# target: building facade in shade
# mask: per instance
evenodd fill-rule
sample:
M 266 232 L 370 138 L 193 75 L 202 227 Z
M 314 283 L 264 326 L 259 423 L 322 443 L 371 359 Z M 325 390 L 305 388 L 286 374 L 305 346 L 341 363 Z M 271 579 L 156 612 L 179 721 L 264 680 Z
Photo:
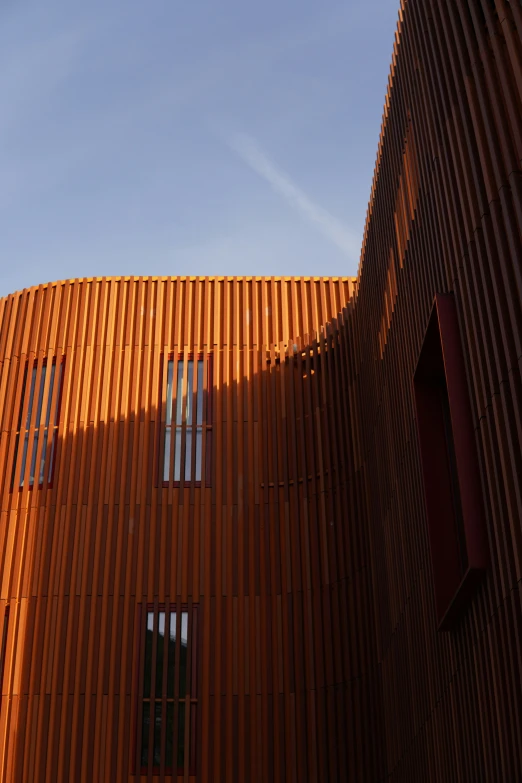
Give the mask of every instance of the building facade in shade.
M 358 278 L 127 278 L 70 280 L 31 288 L 0 300 L 0 776 L 5 781 L 181 780 L 190 781 L 516 781 L 522 779 L 522 521 L 522 272 L 522 6 L 506 0 L 402 0 Z

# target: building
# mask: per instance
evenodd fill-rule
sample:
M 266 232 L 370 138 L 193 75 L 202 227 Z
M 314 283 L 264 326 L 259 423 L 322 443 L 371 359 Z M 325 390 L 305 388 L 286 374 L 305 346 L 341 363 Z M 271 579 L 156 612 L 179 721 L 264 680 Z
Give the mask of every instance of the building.
M 522 533 L 522 271 L 522 8 L 505 0 L 402 0 L 358 278 L 117 278 L 62 281 L 25 290 L 0 300 L 0 780 L 10 781 L 109 781 L 177 779 L 188 781 L 516 781 L 522 779 L 522 614 L 521 587 Z

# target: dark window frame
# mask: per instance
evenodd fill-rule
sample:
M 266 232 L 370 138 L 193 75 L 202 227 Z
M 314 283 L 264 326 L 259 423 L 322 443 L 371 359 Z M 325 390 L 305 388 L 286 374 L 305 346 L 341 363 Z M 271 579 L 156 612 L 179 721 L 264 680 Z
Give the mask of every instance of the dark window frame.
M 196 488 L 211 487 L 213 436 L 213 356 L 210 352 L 206 354 L 206 369 L 204 366 L 202 411 L 203 415 L 201 426 L 202 435 L 201 452 L 201 477 L 198 481 L 193 475 L 187 476 L 185 460 L 188 452 L 186 439 L 190 432 L 191 439 L 190 456 L 197 450 L 197 392 L 196 393 L 196 408 L 194 412 L 196 422 L 187 425 L 182 403 L 182 422 L 177 426 L 174 420 L 177 404 L 177 382 L 174 390 L 176 378 L 172 378 L 172 416 L 171 423 L 167 425 L 167 409 L 163 407 L 163 395 L 167 388 L 168 382 L 169 363 L 176 359 L 176 369 L 180 362 L 187 363 L 191 361 L 197 363 L 193 374 L 198 375 L 197 365 L 201 362 L 205 363 L 205 354 L 201 352 L 178 353 L 170 351 L 166 356 L 162 355 L 160 366 L 160 382 L 158 428 L 158 442 L 156 450 L 158 457 L 157 473 L 158 479 L 157 486 L 179 488 L 183 486 Z M 167 431 L 174 435 L 175 440 L 177 428 L 181 433 L 180 456 L 180 480 L 174 478 L 176 459 L 176 442 L 171 450 L 173 458 L 168 467 L 169 478 L 165 479 L 165 449 L 167 441 Z M 186 372 L 184 367 L 181 384 L 186 385 Z M 195 470 L 197 470 L 195 454 L 194 459 Z M 184 453 L 185 459 L 181 458 Z
M 439 630 L 449 630 L 454 627 L 466 609 L 488 565 L 489 558 L 479 468 L 464 356 L 460 336 L 456 304 L 453 294 L 436 294 L 413 380 L 413 385 L 434 585 Z

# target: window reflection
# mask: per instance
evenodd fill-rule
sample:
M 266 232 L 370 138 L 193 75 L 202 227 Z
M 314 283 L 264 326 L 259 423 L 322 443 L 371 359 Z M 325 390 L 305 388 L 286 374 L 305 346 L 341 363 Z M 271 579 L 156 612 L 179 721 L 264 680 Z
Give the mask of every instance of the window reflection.
M 195 683 L 195 671 L 190 673 L 190 636 L 195 634 L 197 608 L 193 606 L 191 614 L 186 610 L 163 609 L 147 611 L 145 628 L 142 715 L 140 723 L 141 741 L 139 755 L 142 773 L 148 772 L 150 762 L 155 775 L 163 766 L 167 775 L 180 774 L 190 768 L 190 775 L 194 774 L 195 760 L 194 736 L 196 721 L 191 722 L 190 717 L 195 717 L 197 702 L 194 687 L 189 686 L 189 678 Z M 189 613 L 192 618 L 194 628 L 191 632 Z M 184 754 L 186 742 L 189 749 L 189 755 Z
M 192 358 L 186 359 L 180 358 L 176 364 L 174 359 L 169 359 L 167 367 L 166 410 L 163 447 L 164 451 L 162 476 L 164 485 L 172 479 L 176 484 L 181 481 L 182 465 L 184 461 L 183 476 L 186 483 L 193 481 L 200 483 L 203 479 L 203 429 L 209 434 L 211 426 L 211 406 L 207 405 L 207 416 L 204 422 L 205 367 L 203 358 L 199 357 L 195 362 Z M 210 368 L 210 356 L 207 363 Z M 174 384 L 174 374 L 176 374 L 176 379 Z

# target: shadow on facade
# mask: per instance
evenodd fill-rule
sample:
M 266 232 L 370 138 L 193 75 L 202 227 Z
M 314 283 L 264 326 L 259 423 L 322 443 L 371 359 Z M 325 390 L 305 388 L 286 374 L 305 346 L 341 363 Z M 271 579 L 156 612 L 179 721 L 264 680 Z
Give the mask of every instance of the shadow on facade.
M 23 780 L 122 780 L 139 773 L 140 662 L 143 658 L 143 606 L 197 606 L 200 626 L 197 642 L 197 721 L 191 728 L 199 780 L 302 781 L 360 779 L 379 767 L 379 690 L 362 479 L 349 407 L 349 348 L 336 324 L 316 340 L 288 343 L 285 354 L 276 348 L 250 355 L 225 350 L 213 355 L 212 427 L 209 480 L 199 487 L 193 480 L 163 483 L 162 466 L 166 412 L 155 406 L 132 414 L 124 379 L 131 399 L 148 372 L 142 365 L 141 381 L 108 356 L 103 372 L 107 385 L 106 421 L 70 426 L 74 377 L 66 377 L 53 486 L 13 493 L 10 520 L 20 553 L 21 593 L 12 583 L 11 594 L 20 604 L 11 639 L 16 642 L 10 670 L 13 695 L 7 710 L 11 736 L 8 764 Z M 241 378 L 226 383 L 237 360 L 243 369 Z M 80 395 L 93 393 L 86 373 Z

